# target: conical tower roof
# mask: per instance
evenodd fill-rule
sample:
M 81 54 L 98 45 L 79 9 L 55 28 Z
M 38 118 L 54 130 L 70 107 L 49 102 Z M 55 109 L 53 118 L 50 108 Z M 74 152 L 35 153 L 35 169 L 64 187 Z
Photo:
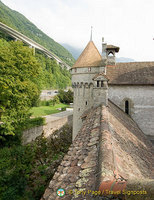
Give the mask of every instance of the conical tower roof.
M 102 62 L 102 58 L 98 50 L 93 42 L 94 41 L 90 41 L 87 45 L 86 47 L 79 57 L 75 63 L 72 68 L 87 67 L 95 67 L 100 66 Z

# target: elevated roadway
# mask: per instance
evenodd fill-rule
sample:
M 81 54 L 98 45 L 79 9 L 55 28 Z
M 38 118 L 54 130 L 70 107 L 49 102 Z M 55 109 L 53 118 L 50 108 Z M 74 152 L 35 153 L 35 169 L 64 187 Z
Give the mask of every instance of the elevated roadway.
M 41 51 L 50 58 L 54 59 L 59 64 L 63 67 L 65 66 L 69 71 L 70 67 L 69 65 L 68 65 L 58 57 L 50 51 L 41 45 L 24 35 L 17 31 L 4 24 L 0 22 L 0 30 L 1 30 L 6 33 L 12 37 L 16 40 L 20 40 L 27 44 L 31 47 L 37 49 Z

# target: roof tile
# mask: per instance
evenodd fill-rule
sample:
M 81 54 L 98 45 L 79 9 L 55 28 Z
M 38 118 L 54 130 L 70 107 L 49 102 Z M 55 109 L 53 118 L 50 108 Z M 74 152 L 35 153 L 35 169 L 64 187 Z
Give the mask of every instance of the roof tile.
M 153 85 L 154 83 L 154 62 L 132 62 L 128 63 L 118 63 L 115 65 L 108 65 L 107 68 L 107 76 L 109 79 L 109 84 L 114 85 L 114 84 L 121 85 L 149 85 L 147 84 Z
M 72 68 L 81 67 L 94 67 L 101 66 L 102 60 L 102 58 L 98 50 L 93 42 L 94 41 L 90 41 L 87 45 L 86 47 L 79 57 L 75 63 Z

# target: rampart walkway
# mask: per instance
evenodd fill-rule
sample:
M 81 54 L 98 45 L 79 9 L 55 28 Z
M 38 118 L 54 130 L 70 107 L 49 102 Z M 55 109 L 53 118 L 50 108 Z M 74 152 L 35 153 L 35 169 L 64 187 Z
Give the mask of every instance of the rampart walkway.
M 83 117 L 84 124 L 72 144 L 60 165 L 44 194 L 41 200 L 95 200 L 93 199 L 102 200 L 114 199 L 145 200 L 151 200 L 154 193 L 154 184 L 152 170 L 153 158 L 152 149 L 152 145 L 137 125 L 130 117 L 111 102 L 110 101 L 108 107 L 103 106 L 90 110 L 88 114 L 84 114 Z M 63 197 L 58 197 L 57 190 L 62 187 L 66 193 Z M 127 194 L 127 191 L 135 191 L 131 194 Z M 117 198 L 117 194 L 119 194 Z

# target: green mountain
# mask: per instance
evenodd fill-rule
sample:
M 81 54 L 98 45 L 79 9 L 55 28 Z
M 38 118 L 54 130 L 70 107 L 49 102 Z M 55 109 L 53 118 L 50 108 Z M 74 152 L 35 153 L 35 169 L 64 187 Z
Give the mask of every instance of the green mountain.
M 18 12 L 11 9 L 5 5 L 0 1 L 0 22 L 1 22 L 20 32 L 38 43 L 45 47 L 56 55 L 69 65 L 71 66 L 74 64 L 75 60 L 69 51 L 67 50 L 62 46 L 56 42 L 55 41 L 40 30 L 24 16 Z
M 67 49 L 73 56 L 76 60 L 77 60 L 80 55 L 84 49 L 77 48 L 66 43 L 61 43 L 61 45 Z

